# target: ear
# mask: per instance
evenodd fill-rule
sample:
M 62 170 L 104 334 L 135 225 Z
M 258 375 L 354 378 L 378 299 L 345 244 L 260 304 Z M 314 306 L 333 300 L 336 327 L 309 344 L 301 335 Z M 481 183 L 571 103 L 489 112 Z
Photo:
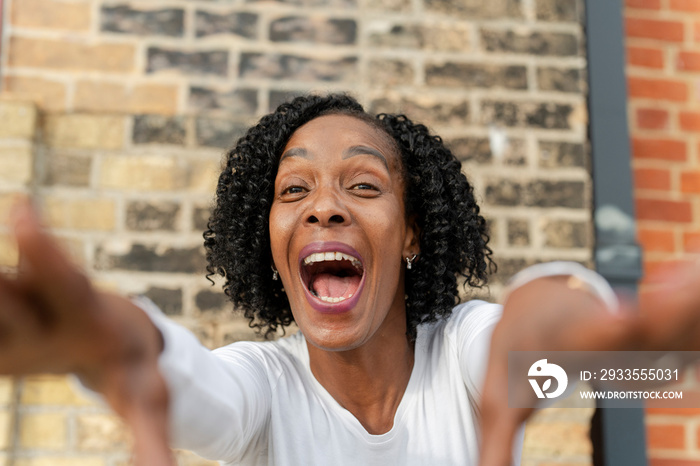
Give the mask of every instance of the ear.
M 421 231 L 418 222 L 418 216 L 415 214 L 411 214 L 407 217 L 406 228 L 406 233 L 403 251 L 403 257 L 411 257 L 414 255 L 420 255 L 420 239 Z

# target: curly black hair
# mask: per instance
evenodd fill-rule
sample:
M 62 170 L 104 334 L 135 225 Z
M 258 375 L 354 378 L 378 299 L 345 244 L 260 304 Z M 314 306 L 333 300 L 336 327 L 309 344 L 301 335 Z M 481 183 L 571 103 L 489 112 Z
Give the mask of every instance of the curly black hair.
M 415 215 L 420 231 L 420 257 L 415 266 L 405 272 L 407 333 L 415 339 L 417 325 L 450 315 L 455 304 L 459 302 L 458 276 L 463 277 L 464 286 L 482 287 L 495 265 L 492 260 L 486 223 L 474 198 L 473 189 L 461 171 L 461 165 L 439 136 L 431 135 L 426 126 L 414 123 L 403 115 L 380 114 L 375 117 L 369 115 L 355 99 L 347 95 L 333 94 L 327 96 L 303 96 L 282 104 L 272 113 L 265 116 L 243 136 L 229 152 L 216 189 L 216 203 L 204 234 L 208 279 L 217 274 L 223 276 L 225 293 L 250 321 L 250 325 L 268 337 L 292 323 L 294 319 L 281 283 L 272 279 L 269 231 L 269 215 L 274 195 L 274 185 L 279 158 L 290 137 L 301 126 L 317 117 L 330 114 L 344 114 L 356 117 L 382 130 L 394 141 L 400 154 L 406 190 L 406 215 Z

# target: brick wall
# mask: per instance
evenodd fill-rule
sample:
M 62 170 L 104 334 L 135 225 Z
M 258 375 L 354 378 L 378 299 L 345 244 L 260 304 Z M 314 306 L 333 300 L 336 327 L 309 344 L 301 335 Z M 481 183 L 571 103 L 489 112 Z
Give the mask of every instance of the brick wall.
M 566 258 L 591 265 L 591 186 L 588 170 L 586 94 L 582 0 L 286 0 L 267 2 L 252 0 L 209 1 L 181 0 L 8 0 L 2 68 L 2 94 L 36 104 L 38 112 L 26 158 L 0 156 L 0 162 L 17 164 L 7 185 L 0 170 L 0 185 L 30 191 L 41 204 L 46 220 L 72 255 L 101 286 L 127 293 L 146 293 L 175 319 L 192 328 L 207 345 L 214 346 L 252 336 L 244 321 L 231 315 L 221 294 L 204 280 L 201 240 L 222 151 L 252 122 L 290 96 L 311 91 L 343 90 L 358 96 L 372 111 L 401 111 L 428 124 L 451 144 L 475 185 L 489 221 L 500 270 L 491 290 L 496 297 L 503 281 L 515 271 L 537 261 Z M 64 378 L 41 376 L 16 383 L 8 411 L 17 413 L 0 459 L 13 457 L 16 465 L 75 464 L 115 466 L 127 463 L 127 440 L 115 419 L 71 391 Z M 586 420 L 591 410 L 543 411 L 528 429 L 525 464 L 589 464 Z M 4 242 L 0 251 L 12 263 L 11 247 Z M 182 464 L 201 464 L 190 456 L 182 456 Z M 21 172 L 21 160 L 32 161 L 26 172 Z M 5 104 L 0 111 L 11 112 L 14 104 Z
M 638 238 L 644 250 L 645 278 L 641 287 L 641 293 L 654 287 L 653 275 L 668 265 L 692 259 L 700 250 L 700 120 L 700 1 L 694 0 L 626 0 L 626 22 L 627 72 L 629 91 L 629 114 L 633 151 Z M 647 411 L 648 450 L 652 466 L 700 466 L 700 432 L 696 410 L 651 410 Z M 698 388 L 692 370 L 686 386 Z

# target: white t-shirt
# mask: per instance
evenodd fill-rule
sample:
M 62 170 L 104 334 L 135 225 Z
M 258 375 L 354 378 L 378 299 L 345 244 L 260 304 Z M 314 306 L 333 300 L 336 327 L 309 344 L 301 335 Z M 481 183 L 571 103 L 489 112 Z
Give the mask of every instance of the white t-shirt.
M 207 458 L 218 460 L 225 464 L 262 465 L 349 465 L 432 465 L 476 465 L 478 461 L 478 420 L 476 412 L 487 363 L 491 334 L 501 314 L 501 306 L 480 301 L 471 301 L 457 306 L 449 318 L 418 327 L 413 371 L 389 432 L 379 435 L 370 435 L 352 414 L 337 403 L 315 378 L 310 370 L 306 341 L 300 333 L 274 342 L 238 342 L 211 352 L 201 346 L 191 333 L 164 318 L 153 316 L 164 336 L 165 348 L 159 364 L 170 388 L 171 401 L 172 433 L 174 446 L 191 450 Z M 520 448 L 516 446 L 513 457 L 519 462 Z

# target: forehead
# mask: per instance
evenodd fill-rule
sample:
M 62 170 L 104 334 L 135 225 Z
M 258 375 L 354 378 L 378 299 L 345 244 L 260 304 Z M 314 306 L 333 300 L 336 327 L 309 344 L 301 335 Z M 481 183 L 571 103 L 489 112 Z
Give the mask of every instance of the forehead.
M 386 159 L 391 168 L 398 168 L 401 164 L 399 155 L 396 149 L 395 143 L 388 134 L 375 126 L 354 116 L 338 114 L 319 116 L 297 129 L 286 144 L 284 151 L 294 148 L 302 148 L 323 154 L 327 151 L 340 150 L 354 146 L 367 146 L 378 150 Z

